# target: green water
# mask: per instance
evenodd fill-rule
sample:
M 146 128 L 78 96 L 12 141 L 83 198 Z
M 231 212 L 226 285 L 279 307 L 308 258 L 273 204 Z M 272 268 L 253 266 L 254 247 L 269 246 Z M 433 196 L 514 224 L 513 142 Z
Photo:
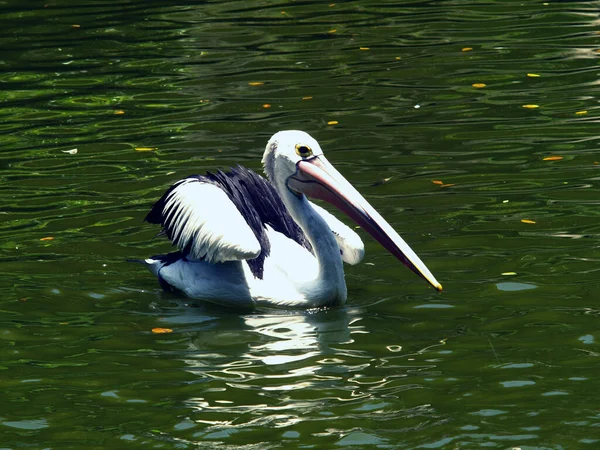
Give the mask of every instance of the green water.
M 0 449 L 234 449 L 316 448 L 557 449 L 599 448 L 600 443 L 599 256 L 600 212 L 598 124 L 600 2 L 594 1 L 347 1 L 334 3 L 310 1 L 200 2 L 138 1 L 6 1 L 0 3 L 0 438 Z M 186 175 L 242 163 L 258 171 L 265 143 L 275 131 L 293 128 L 306 130 L 319 140 L 329 159 L 397 229 L 446 288 L 441 296 L 364 235 L 368 253 L 362 265 L 346 268 L 349 297 L 347 307 L 317 311 L 262 310 L 250 313 L 197 305 L 161 290 L 149 272 L 124 260 L 169 251 L 168 243 L 155 236 L 157 229 L 141 222 L 151 205 L 171 183 Z M 152 334 L 154 327 L 172 328 L 170 334 Z

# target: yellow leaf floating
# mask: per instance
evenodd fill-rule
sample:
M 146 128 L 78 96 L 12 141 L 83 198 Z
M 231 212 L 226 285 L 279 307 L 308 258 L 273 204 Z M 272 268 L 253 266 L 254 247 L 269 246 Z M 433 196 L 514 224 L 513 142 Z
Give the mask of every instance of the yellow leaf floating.
M 360 47 L 359 49 L 362 51 L 367 51 L 371 49 L 368 47 Z
M 482 83 L 476 83 L 472 84 L 472 87 L 477 88 L 482 88 L 486 87 L 486 84 Z
M 327 124 L 330 125 L 336 125 L 340 122 L 336 121 L 328 121 Z
M 464 47 L 463 49 L 462 47 L 462 52 L 466 52 L 471 51 L 474 49 L 470 47 Z
M 527 73 L 527 76 L 530 77 L 534 78 L 536 77 L 540 77 L 540 75 L 535 73 Z
M 400 56 L 396 56 L 395 59 L 397 60 L 401 60 L 402 58 Z
M 331 29 L 333 30 L 329 30 L 328 33 L 336 33 L 337 31 L 337 29 Z
M 432 182 L 433 184 L 442 185 L 444 184 L 443 181 L 439 180 L 432 180 Z
M 532 220 L 528 219 L 521 219 L 522 224 L 523 223 L 530 224 L 536 224 L 536 222 Z
M 456 185 L 451 183 L 449 184 L 444 184 L 440 185 L 441 188 L 454 186 Z
M 116 115 L 121 115 L 125 114 L 125 111 L 123 110 L 115 110 L 114 113 Z
M 526 105 L 522 105 L 522 107 L 528 109 L 532 109 L 539 108 L 539 105 L 535 104 L 524 104 Z
M 135 150 L 138 151 L 152 151 L 156 149 L 157 148 L 147 147 L 136 147 Z
M 500 275 L 505 276 L 514 276 L 518 274 L 515 272 L 505 272 Z
M 313 96 L 306 96 L 301 98 L 303 99 L 301 100 L 309 100 L 313 98 Z
M 47 241 L 54 240 L 55 238 L 51 236 L 47 236 L 49 237 L 44 237 L 39 240 L 43 241 Z
M 158 328 L 153 328 L 151 331 L 156 334 L 163 334 L 170 333 L 174 330 L 168 328 L 164 328 L 156 327 Z
M 547 157 L 544 157 L 543 160 L 546 161 L 556 161 L 561 160 L 565 157 L 561 156 L 551 156 Z
M 264 85 L 264 82 L 249 82 L 248 84 L 251 86 L 257 86 Z
M 73 23 L 72 28 L 79 28 L 82 26 L 78 24 L 74 24 Z
M 266 109 L 271 108 L 271 105 L 269 104 L 263 104 L 262 107 Z
M 583 111 L 578 111 L 574 113 L 577 115 L 584 115 L 588 114 L 588 111 L 586 110 L 581 110 Z

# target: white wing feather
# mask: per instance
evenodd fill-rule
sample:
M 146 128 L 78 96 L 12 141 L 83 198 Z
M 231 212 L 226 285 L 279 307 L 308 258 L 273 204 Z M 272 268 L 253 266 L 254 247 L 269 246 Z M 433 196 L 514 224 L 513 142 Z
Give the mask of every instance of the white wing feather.
M 364 245 L 359 235 L 329 212 L 325 209 L 314 203 L 309 201 L 311 205 L 327 223 L 334 234 L 335 237 L 340 248 L 342 260 L 347 263 L 353 265 L 358 264 L 364 258 Z
M 182 180 L 170 194 L 166 200 L 163 212 L 165 219 L 172 231 L 173 243 L 181 249 L 188 247 L 189 251 L 187 255 L 188 259 L 202 259 L 212 263 L 237 260 L 255 259 L 261 252 L 260 244 L 244 218 L 222 189 L 212 184 L 199 182 L 195 179 L 191 178 Z

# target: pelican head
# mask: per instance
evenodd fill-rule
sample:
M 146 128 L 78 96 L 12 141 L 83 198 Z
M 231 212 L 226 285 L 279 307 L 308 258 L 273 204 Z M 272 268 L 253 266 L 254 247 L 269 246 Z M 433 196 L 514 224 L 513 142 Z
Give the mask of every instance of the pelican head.
M 306 196 L 323 200 L 338 208 L 370 234 L 386 249 L 410 269 L 429 283 L 438 291 L 442 291 L 442 286 L 416 254 L 391 226 L 337 170 L 326 159 L 318 142 L 306 132 L 294 130 L 276 132 L 267 144 L 262 161 L 266 175 L 279 191 L 286 188 L 298 197 Z

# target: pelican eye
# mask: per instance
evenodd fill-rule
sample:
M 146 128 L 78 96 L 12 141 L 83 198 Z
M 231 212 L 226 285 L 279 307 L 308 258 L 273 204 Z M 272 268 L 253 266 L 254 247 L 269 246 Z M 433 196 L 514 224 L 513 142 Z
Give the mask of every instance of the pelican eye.
M 307 157 L 312 156 L 313 153 L 311 148 L 306 145 L 298 144 L 295 146 L 296 154 L 304 158 Z

